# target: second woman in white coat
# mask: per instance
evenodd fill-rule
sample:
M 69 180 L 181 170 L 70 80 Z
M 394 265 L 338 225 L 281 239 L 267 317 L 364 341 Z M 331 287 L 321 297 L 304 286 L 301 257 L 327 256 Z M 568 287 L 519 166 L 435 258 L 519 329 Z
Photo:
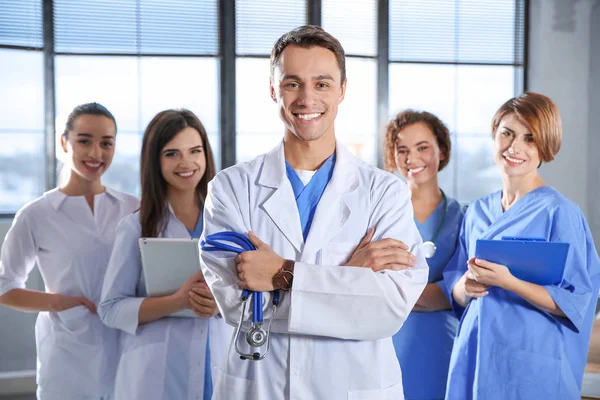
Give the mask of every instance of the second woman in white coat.
M 213 156 L 204 127 L 192 112 L 185 110 L 166 110 L 155 116 L 146 129 L 143 139 L 141 161 L 141 176 L 142 194 L 140 211 L 123 220 L 117 230 L 116 242 L 104 283 L 99 314 L 106 325 L 125 331 L 122 354 L 117 373 L 115 399 L 210 399 L 212 395 L 211 363 L 214 367 L 222 359 L 232 331 L 217 314 L 217 307 L 201 273 L 192 276 L 175 294 L 162 297 L 147 298 L 138 244 L 139 237 L 187 238 L 199 237 L 202 230 L 202 211 L 208 182 L 215 174 Z M 171 313 L 190 308 L 203 318 L 180 318 L 168 317 Z

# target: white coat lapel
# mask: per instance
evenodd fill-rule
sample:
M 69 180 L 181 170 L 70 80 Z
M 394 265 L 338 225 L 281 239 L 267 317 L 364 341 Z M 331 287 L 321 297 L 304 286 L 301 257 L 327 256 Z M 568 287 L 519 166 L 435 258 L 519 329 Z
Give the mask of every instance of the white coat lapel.
M 336 147 L 336 163 L 332 177 L 321 198 L 317 207 L 301 258 L 306 260 L 326 245 L 336 234 L 340 232 L 348 220 L 351 214 L 351 209 L 348 205 L 348 197 L 357 189 L 358 184 L 356 160 L 343 145 L 337 142 Z
M 293 191 L 285 172 L 285 161 L 282 141 L 278 147 L 265 155 L 263 164 L 258 181 L 259 185 L 272 188 L 273 192 L 261 206 L 278 228 L 299 253 L 302 252 L 303 244 L 303 240 L 300 220 Z
M 172 207 L 170 203 L 168 205 L 169 214 L 168 215 L 167 225 L 165 230 L 159 234 L 159 237 L 170 238 L 185 238 L 190 236 L 189 232 L 185 226 L 176 216 Z

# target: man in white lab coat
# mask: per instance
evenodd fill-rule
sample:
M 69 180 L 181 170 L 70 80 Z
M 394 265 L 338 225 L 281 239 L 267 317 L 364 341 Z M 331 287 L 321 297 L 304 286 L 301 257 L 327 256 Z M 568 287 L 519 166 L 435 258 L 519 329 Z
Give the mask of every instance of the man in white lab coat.
M 273 319 L 270 348 L 267 358 L 260 361 L 241 360 L 233 345 L 219 372 L 213 398 L 219 400 L 258 399 L 347 400 L 403 399 L 402 379 L 391 338 L 401 327 L 427 283 L 428 267 L 420 248 L 422 241 L 414 222 L 409 190 L 399 179 L 357 159 L 335 139 L 334 121 L 346 90 L 344 51 L 337 40 L 317 26 L 303 26 L 283 35 L 275 45 L 271 57 L 271 98 L 278 104 L 285 131 L 282 143 L 270 152 L 247 163 L 238 164 L 219 173 L 210 185 L 205 207 L 203 238 L 217 232 L 234 231 L 248 235 L 258 250 L 240 254 L 202 251 L 202 268 L 222 314 L 228 323 L 237 325 L 241 310 L 241 288 L 264 292 L 264 320 Z M 276 288 L 281 289 L 281 302 L 275 314 L 271 315 L 271 292 Z M 239 340 L 241 349 L 252 352 L 243 334 Z M 250 326 L 246 315 L 244 329 Z

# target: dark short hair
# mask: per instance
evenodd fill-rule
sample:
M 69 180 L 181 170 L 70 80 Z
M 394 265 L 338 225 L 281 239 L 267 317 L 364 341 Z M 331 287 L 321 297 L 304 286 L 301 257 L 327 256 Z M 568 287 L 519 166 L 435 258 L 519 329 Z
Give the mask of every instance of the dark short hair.
M 87 115 L 92 115 L 103 116 L 111 120 L 115 127 L 115 134 L 117 130 L 116 120 L 113 115 L 107 108 L 100 104 L 95 102 L 87 103 L 76 106 L 68 116 L 63 135 L 67 138 L 70 131 L 74 130 L 74 125 L 77 120 L 80 116 Z
M 436 139 L 441 152 L 444 156 L 444 159 L 440 160 L 438 171 L 441 171 L 449 162 L 451 150 L 451 142 L 449 130 L 443 122 L 438 117 L 431 113 L 424 111 L 416 111 L 411 109 L 407 109 L 397 114 L 388 124 L 385 135 L 384 153 L 385 157 L 385 167 L 388 171 L 392 171 L 396 169 L 395 160 L 396 143 L 398 135 L 403 129 L 410 125 L 421 122 L 426 124 L 430 128 Z
M 346 79 L 345 54 L 344 50 L 340 42 L 334 37 L 319 26 L 311 25 L 304 25 L 286 33 L 279 38 L 275 43 L 271 53 L 270 66 L 271 79 L 273 78 L 274 70 L 280 59 L 283 50 L 289 45 L 295 45 L 305 48 L 309 48 L 317 46 L 325 48 L 334 53 L 341 73 L 341 85 Z

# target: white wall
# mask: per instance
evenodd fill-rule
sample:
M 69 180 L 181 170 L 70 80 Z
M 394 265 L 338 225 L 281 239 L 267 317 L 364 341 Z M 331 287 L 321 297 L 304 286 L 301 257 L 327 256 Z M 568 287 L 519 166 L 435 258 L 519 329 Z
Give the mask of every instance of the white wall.
M 9 371 L 34 370 L 36 365 L 34 326 L 37 313 L 25 313 L 19 312 L 0 306 L 0 374 Z M 31 275 L 27 285 L 30 288 L 39 290 L 44 288 L 41 277 L 36 269 Z M 4 220 L 0 220 L 0 244 L 3 239 L 10 226 L 11 221 Z M 2 393 L 2 387 L 3 383 L 0 379 L 0 393 Z
M 600 221 L 598 207 L 600 165 L 597 154 L 600 150 L 597 130 L 599 109 L 598 95 L 600 72 L 598 49 L 598 38 L 600 21 L 598 17 L 599 2 L 592 0 L 531 0 L 530 15 L 529 66 L 529 90 L 545 94 L 555 101 L 560 110 L 563 121 L 563 144 L 558 156 L 552 163 L 543 165 L 540 173 L 546 181 L 580 206 L 593 230 L 596 246 L 600 249 Z M 594 91 L 590 85 L 593 79 L 596 83 Z M 590 23 L 595 17 L 595 24 Z M 592 37 L 592 29 L 596 33 Z

